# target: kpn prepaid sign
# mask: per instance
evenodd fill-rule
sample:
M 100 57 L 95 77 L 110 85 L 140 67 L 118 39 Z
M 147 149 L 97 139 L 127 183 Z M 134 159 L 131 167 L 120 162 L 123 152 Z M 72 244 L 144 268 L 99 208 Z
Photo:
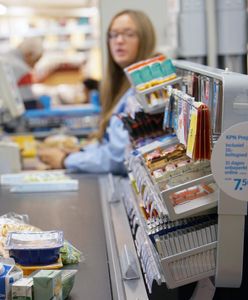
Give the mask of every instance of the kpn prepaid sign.
M 235 125 L 226 130 L 215 145 L 213 151 L 211 161 L 211 165 L 214 178 L 221 190 L 230 196 L 234 198 L 239 200 L 248 201 L 248 131 L 248 122 L 243 122 Z

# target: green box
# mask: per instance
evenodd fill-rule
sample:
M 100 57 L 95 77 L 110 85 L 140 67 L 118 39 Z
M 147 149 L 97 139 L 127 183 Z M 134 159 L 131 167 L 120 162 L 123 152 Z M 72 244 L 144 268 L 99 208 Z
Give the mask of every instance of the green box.
M 163 73 L 162 69 L 161 64 L 160 62 L 156 62 L 152 64 L 150 68 L 151 68 L 151 70 L 153 78 L 154 79 L 162 78 L 164 76 Z
M 131 72 L 130 71 L 130 76 L 132 80 L 133 85 L 136 86 L 137 86 L 143 83 L 140 73 L 140 70 L 135 70 Z
M 164 74 L 164 76 L 168 76 L 175 73 L 176 71 L 176 69 L 171 60 L 172 59 L 168 59 L 164 61 L 161 64 L 162 70 Z
M 62 272 L 57 270 L 41 270 L 33 276 L 34 286 L 34 299 L 37 300 L 62 300 L 62 281 L 61 276 Z
M 145 66 L 140 69 L 141 73 L 141 77 L 143 81 L 143 82 L 147 83 L 146 82 L 152 81 L 153 77 L 152 76 L 151 70 L 149 66 Z
M 20 279 L 12 284 L 12 300 L 32 300 L 33 298 L 32 293 L 33 295 L 33 279 L 31 278 L 24 278 Z

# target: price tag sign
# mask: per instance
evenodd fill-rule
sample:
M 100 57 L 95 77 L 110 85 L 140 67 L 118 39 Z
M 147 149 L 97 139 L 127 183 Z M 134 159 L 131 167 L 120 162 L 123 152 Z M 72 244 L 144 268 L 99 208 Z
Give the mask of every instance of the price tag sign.
M 221 190 L 227 194 L 235 199 L 246 201 L 248 202 L 248 122 L 243 122 L 235 125 L 226 130 L 215 145 L 213 151 L 211 161 L 211 166 L 214 178 Z

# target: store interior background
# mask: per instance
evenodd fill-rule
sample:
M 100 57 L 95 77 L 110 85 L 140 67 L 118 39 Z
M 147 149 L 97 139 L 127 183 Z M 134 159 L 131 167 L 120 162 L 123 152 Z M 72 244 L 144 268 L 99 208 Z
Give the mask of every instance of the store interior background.
M 138 0 L 134 1 L 130 0 L 52 0 L 0 0 L 0 53 L 5 51 L 11 47 L 15 47 L 24 37 L 37 36 L 42 38 L 45 51 L 42 59 L 35 68 L 42 79 L 42 83 L 33 88 L 39 94 L 66 94 L 62 102 L 66 104 L 71 104 L 84 101 L 83 96 L 77 94 L 83 78 L 90 77 L 99 80 L 106 65 L 105 57 L 106 51 L 105 33 L 110 19 L 114 14 L 122 9 L 131 8 L 144 10 L 149 16 L 154 24 L 158 39 L 158 51 L 171 58 L 182 58 L 216 67 L 225 68 L 242 73 L 247 73 L 247 34 L 246 23 L 247 5 L 245 1 L 186 0 Z

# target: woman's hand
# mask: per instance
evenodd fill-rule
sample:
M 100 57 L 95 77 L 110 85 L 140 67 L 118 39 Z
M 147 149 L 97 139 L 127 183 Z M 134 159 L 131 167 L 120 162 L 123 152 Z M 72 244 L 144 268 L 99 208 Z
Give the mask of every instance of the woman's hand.
M 64 167 L 64 160 L 67 155 L 67 153 L 57 148 L 44 148 L 39 150 L 38 155 L 41 161 L 48 165 L 53 169 L 63 169 Z

